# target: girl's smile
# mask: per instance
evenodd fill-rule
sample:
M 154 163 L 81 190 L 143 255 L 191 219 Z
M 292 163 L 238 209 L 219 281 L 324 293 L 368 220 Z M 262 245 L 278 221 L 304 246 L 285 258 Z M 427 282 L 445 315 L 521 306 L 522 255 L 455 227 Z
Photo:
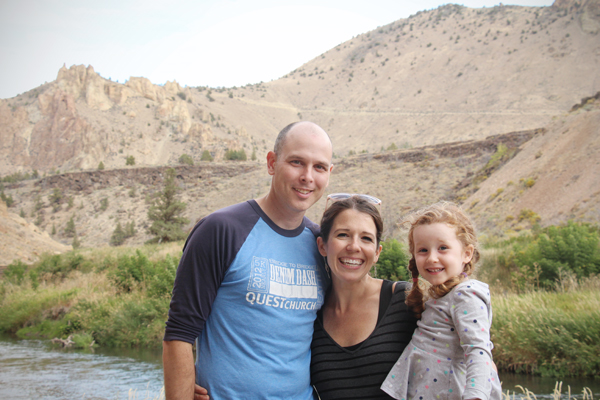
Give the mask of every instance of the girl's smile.
M 455 228 L 443 223 L 434 223 L 432 224 L 420 225 L 414 228 L 413 234 L 414 246 L 414 255 L 419 273 L 426 280 L 433 285 L 439 285 L 456 276 L 462 273 L 465 264 L 470 261 L 473 255 L 473 246 L 470 245 L 465 248 L 456 235 Z

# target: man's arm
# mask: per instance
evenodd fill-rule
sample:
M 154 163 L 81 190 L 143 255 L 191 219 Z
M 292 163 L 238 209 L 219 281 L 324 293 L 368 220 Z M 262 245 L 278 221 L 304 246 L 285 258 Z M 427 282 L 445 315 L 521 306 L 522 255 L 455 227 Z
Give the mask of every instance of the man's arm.
M 175 340 L 171 341 L 163 341 L 163 358 L 164 380 L 166 400 L 194 400 L 195 373 L 195 368 L 193 359 L 192 344 L 185 342 Z

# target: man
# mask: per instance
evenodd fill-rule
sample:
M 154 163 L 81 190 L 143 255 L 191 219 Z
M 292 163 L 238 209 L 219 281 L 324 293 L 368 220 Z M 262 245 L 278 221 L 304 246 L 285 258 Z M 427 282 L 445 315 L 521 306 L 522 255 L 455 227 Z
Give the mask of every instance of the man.
M 217 211 L 200 221 L 188 237 L 177 273 L 163 345 L 163 358 L 166 400 L 194 399 L 194 381 L 207 390 L 211 399 L 312 399 L 312 389 L 310 385 L 310 345 L 316 313 L 323 303 L 325 285 L 321 259 L 316 246 L 318 227 L 304 216 L 307 209 L 319 200 L 327 186 L 332 168 L 332 147 L 330 139 L 323 129 L 311 122 L 298 122 L 287 126 L 278 134 L 273 151 L 267 154 L 268 173 L 272 176 L 271 188 L 266 196 Z M 193 360 L 192 344 L 198 336 L 196 365 Z

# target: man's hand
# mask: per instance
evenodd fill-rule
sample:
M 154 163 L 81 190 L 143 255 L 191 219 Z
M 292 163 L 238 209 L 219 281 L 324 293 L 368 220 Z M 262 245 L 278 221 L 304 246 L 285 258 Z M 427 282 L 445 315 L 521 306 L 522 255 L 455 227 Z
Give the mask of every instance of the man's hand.
M 163 363 L 166 400 L 196 400 L 194 391 L 195 379 L 195 368 L 193 359 L 192 344 L 176 340 L 172 341 L 163 341 Z M 200 397 L 199 400 L 205 400 L 209 397 Z
M 204 388 L 196 384 L 194 388 L 194 400 L 209 400 L 210 398 L 208 395 L 208 391 Z

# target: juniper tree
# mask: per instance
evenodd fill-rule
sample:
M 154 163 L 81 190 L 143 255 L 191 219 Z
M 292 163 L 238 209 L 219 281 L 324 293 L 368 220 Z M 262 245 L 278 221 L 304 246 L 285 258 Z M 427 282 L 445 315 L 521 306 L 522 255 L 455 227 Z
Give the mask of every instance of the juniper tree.
M 109 243 L 112 246 L 119 246 L 124 243 L 125 239 L 125 233 L 122 228 L 120 222 L 118 222 L 116 227 L 111 236 Z
M 152 224 L 149 229 L 149 233 L 156 236 L 148 242 L 162 242 L 180 240 L 186 238 L 186 233 L 182 231 L 182 226 L 189 221 L 181 215 L 186 207 L 186 203 L 179 201 L 177 196 L 178 188 L 175 179 L 175 169 L 169 168 L 166 173 L 164 189 L 155 196 L 148 212 L 148 217 Z

